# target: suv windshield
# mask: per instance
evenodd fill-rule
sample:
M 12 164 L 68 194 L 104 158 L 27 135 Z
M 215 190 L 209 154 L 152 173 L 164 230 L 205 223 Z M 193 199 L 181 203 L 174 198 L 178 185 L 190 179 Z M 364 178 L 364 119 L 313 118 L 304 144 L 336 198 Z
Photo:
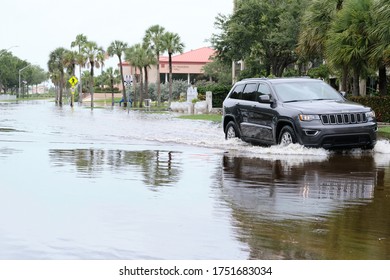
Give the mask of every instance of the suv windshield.
M 275 83 L 274 86 L 276 93 L 283 103 L 284 102 L 311 101 L 314 100 L 335 100 L 339 101 L 344 100 L 339 93 L 326 83 L 320 81 L 316 82 L 309 81 L 307 82 L 293 82 Z

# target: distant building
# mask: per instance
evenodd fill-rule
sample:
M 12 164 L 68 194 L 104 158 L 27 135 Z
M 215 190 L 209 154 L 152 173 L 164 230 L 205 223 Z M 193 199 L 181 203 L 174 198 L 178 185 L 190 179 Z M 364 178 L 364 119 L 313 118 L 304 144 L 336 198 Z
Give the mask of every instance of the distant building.
M 203 47 L 198 49 L 189 51 L 182 54 L 172 55 L 172 72 L 173 80 L 184 80 L 188 82 L 188 84 L 197 79 L 198 75 L 204 75 L 203 66 L 212 61 L 212 57 L 215 52 L 212 48 L 207 47 Z M 160 56 L 159 62 L 160 66 L 160 81 L 163 83 L 168 82 L 169 76 L 169 60 L 168 56 Z M 123 73 L 126 81 L 130 82 L 135 75 L 139 75 L 139 70 L 134 67 L 127 62 L 123 62 Z M 149 83 L 156 83 L 157 79 L 157 68 L 155 64 L 148 70 L 148 77 Z

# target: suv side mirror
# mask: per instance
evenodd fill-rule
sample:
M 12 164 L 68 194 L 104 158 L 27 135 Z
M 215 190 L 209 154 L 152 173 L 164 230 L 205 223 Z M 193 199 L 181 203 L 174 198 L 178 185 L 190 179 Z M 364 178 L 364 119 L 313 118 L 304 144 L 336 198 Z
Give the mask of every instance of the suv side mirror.
M 258 99 L 259 102 L 262 103 L 272 103 L 272 101 L 270 95 L 266 94 L 262 94 L 264 95 L 260 95 Z
M 346 93 L 347 92 L 343 91 L 338 92 L 340 93 L 342 97 L 346 97 Z

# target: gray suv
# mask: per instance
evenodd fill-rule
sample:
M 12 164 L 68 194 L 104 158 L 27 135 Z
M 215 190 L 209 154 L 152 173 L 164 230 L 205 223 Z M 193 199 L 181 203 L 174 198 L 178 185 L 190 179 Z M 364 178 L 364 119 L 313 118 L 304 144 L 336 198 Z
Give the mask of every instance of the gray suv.
M 338 92 L 326 83 L 320 80 L 307 78 L 280 78 L 274 79 L 255 78 L 239 81 L 233 86 L 223 103 L 223 129 L 227 139 L 237 137 L 247 142 L 266 145 L 298 143 L 307 147 L 322 147 L 327 149 L 348 148 L 355 148 L 372 149 L 376 142 L 377 125 L 374 111 L 362 105 L 348 101 Z

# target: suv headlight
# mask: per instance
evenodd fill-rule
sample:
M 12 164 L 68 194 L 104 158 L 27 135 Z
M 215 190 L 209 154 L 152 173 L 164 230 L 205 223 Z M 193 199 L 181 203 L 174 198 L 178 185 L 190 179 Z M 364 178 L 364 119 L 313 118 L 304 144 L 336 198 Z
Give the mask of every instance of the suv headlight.
M 320 119 L 319 115 L 305 114 L 299 114 L 299 120 L 301 121 L 305 121 L 320 120 Z
M 365 113 L 367 119 L 371 119 L 375 118 L 375 113 L 372 109 L 371 111 Z

